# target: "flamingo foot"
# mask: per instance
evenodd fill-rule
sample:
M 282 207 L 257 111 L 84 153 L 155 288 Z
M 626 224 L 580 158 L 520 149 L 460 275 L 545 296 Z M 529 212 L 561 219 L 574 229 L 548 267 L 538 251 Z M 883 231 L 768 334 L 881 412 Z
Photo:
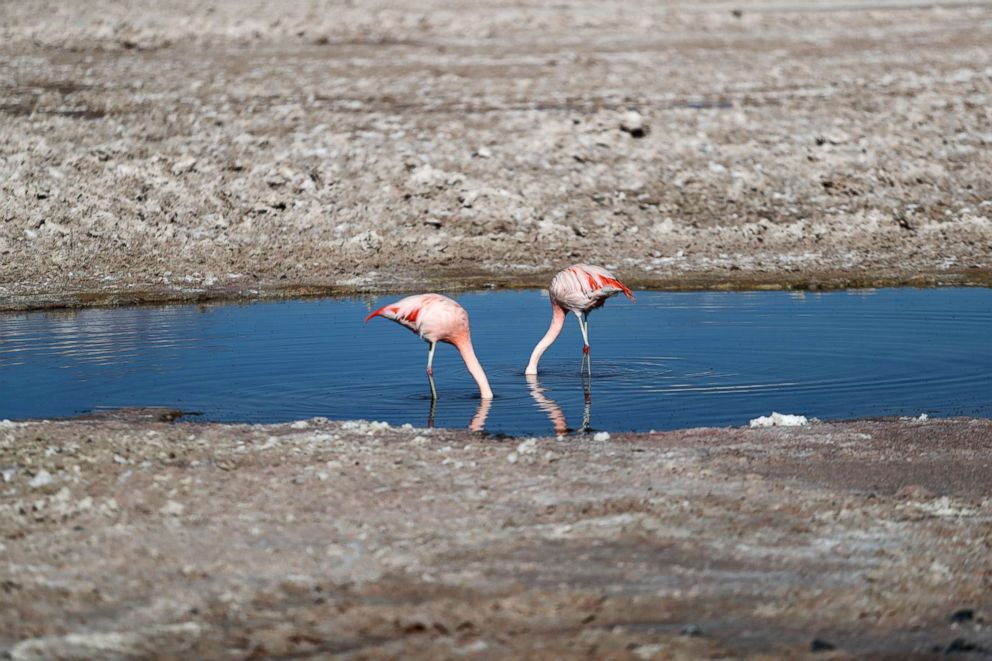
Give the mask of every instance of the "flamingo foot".
M 588 345 L 584 345 L 583 348 L 583 354 L 585 355 L 589 355 L 590 353 L 590 346 Z

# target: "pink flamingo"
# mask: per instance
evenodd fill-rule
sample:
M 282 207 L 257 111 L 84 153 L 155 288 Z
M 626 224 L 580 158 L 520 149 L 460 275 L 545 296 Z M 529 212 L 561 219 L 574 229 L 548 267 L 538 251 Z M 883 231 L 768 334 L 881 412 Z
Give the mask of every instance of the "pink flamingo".
M 575 313 L 583 336 L 583 354 L 588 355 L 590 351 L 588 336 L 588 316 L 591 311 L 604 305 L 607 299 L 621 292 L 625 294 L 631 301 L 635 300 L 631 290 L 604 268 L 585 264 L 575 264 L 557 273 L 554 277 L 548 290 L 552 309 L 552 317 L 549 329 L 533 350 L 525 374 L 536 374 L 539 360 L 548 347 L 556 340 L 562 329 L 565 317 L 570 311 Z
M 484 371 L 475 354 L 470 335 L 468 315 L 462 306 L 450 298 L 437 294 L 429 293 L 407 297 L 378 309 L 367 316 L 365 322 L 376 316 L 382 316 L 406 327 L 417 334 L 430 345 L 428 354 L 427 371 L 433 397 L 437 397 L 433 379 L 432 363 L 437 342 L 450 343 L 457 348 L 469 372 L 478 384 L 482 399 L 491 399 L 493 395 Z

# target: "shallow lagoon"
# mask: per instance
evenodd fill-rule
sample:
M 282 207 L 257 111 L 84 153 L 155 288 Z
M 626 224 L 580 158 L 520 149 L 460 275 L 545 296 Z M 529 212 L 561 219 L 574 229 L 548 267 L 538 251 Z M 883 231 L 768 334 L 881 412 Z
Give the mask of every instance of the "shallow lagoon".
M 487 408 L 453 347 L 439 344 L 434 366 L 439 399 L 433 408 L 425 373 L 427 346 L 406 329 L 383 319 L 361 323 L 368 311 L 400 296 L 271 302 L 242 305 L 148 307 L 38 312 L 0 315 L 0 419 L 53 418 L 124 407 L 172 407 L 199 414 L 190 420 L 275 422 L 320 416 L 336 419 L 360 418 L 445 427 L 483 426 L 489 432 L 518 435 L 573 430 L 642 431 L 704 426 L 746 425 L 750 419 L 776 411 L 830 419 L 883 416 L 991 416 L 992 407 L 992 291 L 984 289 L 864 290 L 819 293 L 781 292 L 637 292 L 637 304 L 616 297 L 591 316 L 592 384 L 580 377 L 581 336 L 571 315 L 560 338 L 543 358 L 537 383 L 522 375 L 530 350 L 546 329 L 550 317 L 546 294 L 537 290 L 462 293 L 454 296 L 470 313 L 476 350 L 497 397 Z

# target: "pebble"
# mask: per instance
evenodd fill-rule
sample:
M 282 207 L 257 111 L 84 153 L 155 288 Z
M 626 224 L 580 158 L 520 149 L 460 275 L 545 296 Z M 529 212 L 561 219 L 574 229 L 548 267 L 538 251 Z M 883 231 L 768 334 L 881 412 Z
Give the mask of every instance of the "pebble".
M 605 432 L 598 432 L 593 436 L 593 440 L 601 442 L 606 441 L 610 439 L 610 433 L 603 431 Z
M 936 494 L 932 491 L 923 486 L 912 484 L 904 486 L 897 491 L 895 495 L 896 498 L 906 500 L 928 500 L 936 498 Z
M 536 452 L 537 448 L 537 442 L 536 438 L 531 438 L 522 442 L 518 445 L 516 449 L 517 453 L 522 454 L 532 454 Z
M 991 650 L 964 638 L 955 638 L 948 646 L 942 650 L 945 655 L 961 653 L 972 653 L 983 656 L 989 655 L 992 651 Z M 942 649 L 934 646 L 933 651 L 939 653 Z
M 622 115 L 620 121 L 620 129 L 625 132 L 636 138 L 640 138 L 647 134 L 648 128 L 642 115 L 637 110 L 629 110 Z
M 40 488 L 49 485 L 54 481 L 52 476 L 47 470 L 41 470 L 30 480 L 29 485 L 32 488 Z
M 828 651 L 835 650 L 836 646 L 829 642 L 818 638 L 811 640 L 810 647 L 810 651 L 813 652 Z
M 954 612 L 950 617 L 950 623 L 961 623 L 968 622 L 974 619 L 974 609 L 970 608 L 963 608 Z
M 193 170 L 197 162 L 197 159 L 193 157 L 188 157 L 179 160 L 174 163 L 171 169 L 172 174 L 177 176 Z
M 184 505 L 176 501 L 170 500 L 160 508 L 159 512 L 164 515 L 169 516 L 178 516 L 184 513 Z
M 659 644 L 646 644 L 635 647 L 632 650 L 633 655 L 639 659 L 653 659 L 665 649 L 663 645 Z

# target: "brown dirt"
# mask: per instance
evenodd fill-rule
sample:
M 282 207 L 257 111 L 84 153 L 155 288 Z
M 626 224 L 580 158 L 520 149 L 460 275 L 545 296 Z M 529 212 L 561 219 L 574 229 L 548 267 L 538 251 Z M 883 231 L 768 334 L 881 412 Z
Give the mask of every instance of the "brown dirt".
M 26 0 L 0 3 L 0 309 L 356 292 L 360 290 L 541 286 L 555 269 L 574 261 L 602 262 L 636 287 L 721 288 L 992 284 L 992 8 L 981 2 L 646 2 L 403 2 Z M 0 655 L 16 659 L 321 657 L 466 658 L 927 657 L 990 654 L 992 606 L 992 423 L 977 420 L 852 422 L 795 429 L 710 429 L 592 439 L 499 440 L 458 432 L 310 421 L 306 427 L 169 424 L 146 417 L 0 425 Z M 838 648 L 814 653 L 814 639 Z
M 3 424 L 0 428 L 0 551 L 0 591 L 0 649 L 13 658 L 293 658 L 337 653 L 356 658 L 581 658 L 802 657 L 817 638 L 837 646 L 830 657 L 925 658 L 953 644 L 992 650 L 992 484 L 989 480 L 992 421 L 960 420 L 819 424 L 801 428 L 717 429 L 593 438 L 498 440 L 470 433 L 315 420 L 292 425 L 242 426 L 107 420 Z
M 27 1 L 0 5 L 0 306 L 8 308 L 408 288 L 543 285 L 552 271 L 577 260 L 607 264 L 641 287 L 825 287 L 890 284 L 990 284 L 992 245 L 992 9 L 984 3 L 822 2 L 792 6 L 768 2 L 574 3 L 391 2 L 347 3 L 169 0 L 131 3 Z M 629 108 L 642 114 L 645 136 L 623 122 Z

